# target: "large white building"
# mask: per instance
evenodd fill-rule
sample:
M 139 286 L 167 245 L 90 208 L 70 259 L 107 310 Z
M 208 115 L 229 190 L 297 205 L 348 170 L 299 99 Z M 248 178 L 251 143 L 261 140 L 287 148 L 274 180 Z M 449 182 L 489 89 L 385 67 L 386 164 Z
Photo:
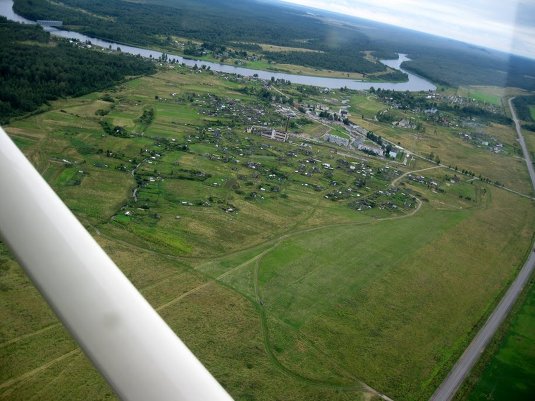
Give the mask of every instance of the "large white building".
M 349 144 L 349 139 L 341 137 L 336 135 L 330 134 L 325 134 L 324 139 L 328 142 L 334 143 L 341 146 L 348 146 Z

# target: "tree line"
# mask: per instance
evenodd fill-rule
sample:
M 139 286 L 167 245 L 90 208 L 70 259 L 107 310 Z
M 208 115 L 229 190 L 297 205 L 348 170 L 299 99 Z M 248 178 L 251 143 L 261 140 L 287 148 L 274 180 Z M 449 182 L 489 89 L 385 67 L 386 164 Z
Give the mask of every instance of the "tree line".
M 173 47 L 175 37 L 187 38 L 252 51 L 261 51 L 256 45 L 260 43 L 317 50 L 333 56 L 332 60 L 327 60 L 326 56 L 308 55 L 269 55 L 273 59 L 291 59 L 313 67 L 343 70 L 335 64 L 338 57 L 343 66 L 348 53 L 354 55 L 356 68 L 383 68 L 379 63 L 376 67 L 371 67 L 361 52 L 368 51 L 380 58 L 396 58 L 398 52 L 408 54 L 410 60 L 402 66 L 434 82 L 456 87 L 460 85 L 490 85 L 518 87 L 530 90 L 535 90 L 535 78 L 532 73 L 535 68 L 535 61 L 469 45 L 368 21 L 361 20 L 359 28 L 343 23 L 337 25 L 327 23 L 323 18 L 312 18 L 299 9 L 267 2 L 244 0 L 147 0 L 140 2 L 117 0 L 64 0 L 57 2 L 42 0 L 14 0 L 14 8 L 16 12 L 30 19 L 55 19 L 63 21 L 65 27 L 93 36 L 143 46 Z M 393 79 L 403 79 L 396 72 Z
M 514 98 L 512 102 L 513 102 L 518 118 L 527 122 L 535 123 L 535 121 L 531 115 L 530 106 L 535 108 L 535 94 L 530 96 L 518 96 Z
M 0 124 L 8 123 L 10 118 L 46 107 L 49 101 L 68 96 L 78 96 L 109 87 L 129 76 L 155 73 L 155 68 L 152 62 L 131 55 L 112 53 L 81 48 L 80 43 L 71 43 L 66 40 L 53 38 L 39 26 L 24 25 L 9 21 L 5 17 L 0 17 L 0 88 Z
M 164 5 L 139 3 L 117 0 L 100 1 L 66 0 L 59 3 L 42 0 L 14 0 L 14 11 L 30 19 L 45 19 L 62 20 L 64 27 L 79 31 L 87 35 L 142 46 L 159 46 L 168 47 L 173 44 L 173 36 L 204 41 L 203 46 L 189 45 L 184 52 L 191 56 L 201 56 L 202 48 L 209 44 L 222 51 L 230 46 L 258 52 L 262 48 L 252 43 L 269 43 L 275 45 L 306 48 L 320 51 L 321 53 L 300 52 L 278 53 L 264 53 L 269 60 L 340 71 L 369 73 L 387 71 L 384 65 L 366 60 L 360 52 L 369 48 L 371 44 L 366 35 L 354 29 L 330 26 L 320 21 L 295 13 L 283 13 L 273 5 L 258 3 L 251 6 L 248 1 L 212 0 L 194 1 L 190 0 L 170 1 Z M 404 80 L 406 75 L 393 73 L 392 78 Z M 310 38 L 298 44 L 304 38 Z

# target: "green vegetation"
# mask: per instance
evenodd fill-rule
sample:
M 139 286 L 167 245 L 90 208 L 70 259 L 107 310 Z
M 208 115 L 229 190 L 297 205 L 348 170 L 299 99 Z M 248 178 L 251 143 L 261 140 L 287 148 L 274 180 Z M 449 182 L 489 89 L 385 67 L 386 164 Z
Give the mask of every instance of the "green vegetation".
M 265 82 L 169 64 L 155 74 L 122 82 L 103 91 L 51 102 L 48 111 L 12 121 L 6 130 L 77 217 L 136 286 L 236 400 L 377 400 L 379 392 L 396 399 L 427 400 L 496 304 L 523 261 L 532 241 L 535 216 L 533 201 L 476 178 L 481 173 L 527 194 L 527 177 L 521 160 L 515 160 L 513 129 L 495 122 L 504 114 L 477 104 L 485 113 L 470 118 L 454 107 L 443 112 L 450 120 L 473 123 L 511 150 L 497 154 L 459 137 L 458 130 L 413 110 L 423 100 L 399 97 L 411 107 L 395 109 L 395 116 L 420 122 L 419 128 L 403 128 L 374 120 L 376 113 L 393 106 L 377 93 L 358 93 L 345 90 L 328 91 L 278 82 Z M 53 399 L 116 399 L 67 334 L 4 248 L 0 245 L 0 361 L 0 400 Z M 458 168 L 441 166 L 417 156 L 407 157 L 407 165 L 318 141 L 327 130 L 348 136 L 344 123 L 298 111 L 321 104 L 334 111 L 347 104 L 353 121 L 374 131 L 366 143 L 389 140 L 423 155 L 440 155 L 443 164 L 459 162 Z M 281 143 L 245 130 L 251 126 L 284 129 L 288 120 L 283 108 L 291 108 L 290 141 Z
M 385 66 L 377 62 L 371 62 L 357 54 L 350 57 L 345 49 L 349 46 L 359 49 L 369 42 L 366 36 L 356 31 L 343 28 L 336 29 L 340 36 L 339 44 L 329 41 L 331 27 L 294 12 L 280 12 L 280 8 L 267 4 L 256 4 L 252 6 L 246 2 L 217 1 L 213 0 L 152 3 L 148 2 L 135 3 L 124 1 L 94 2 L 90 4 L 80 0 L 67 0 L 61 3 L 52 3 L 45 0 L 16 0 L 14 9 L 19 13 L 33 19 L 60 19 L 67 26 L 93 36 L 112 39 L 121 43 L 133 43 L 139 45 L 152 45 L 174 49 L 173 36 L 203 41 L 204 45 L 198 46 L 191 42 L 184 48 L 184 55 L 198 57 L 206 54 L 205 50 L 215 51 L 221 57 L 229 58 L 229 45 L 238 50 L 236 56 L 246 57 L 251 48 L 250 43 L 262 43 L 266 40 L 275 45 L 296 46 L 298 39 L 314 37 L 301 46 L 322 52 L 318 53 L 288 52 L 265 52 L 265 56 L 271 61 L 351 72 L 369 72 L 386 71 Z M 402 79 L 407 75 L 394 71 L 393 76 Z M 262 51 L 261 46 L 253 48 Z
M 535 320 L 534 316 L 535 300 L 535 289 L 533 279 L 519 300 L 513 311 L 513 315 L 503 325 L 488 348 L 469 379 L 468 384 L 463 387 L 459 393 L 457 400 L 487 400 L 491 398 L 496 401 L 505 400 L 530 400 L 535 390 L 533 380 L 535 373 Z
M 145 46 L 151 46 L 171 52 L 183 52 L 189 46 L 195 56 L 207 57 L 209 52 L 216 59 L 254 67 L 255 63 L 276 62 L 274 69 L 289 64 L 348 73 L 357 72 L 377 80 L 405 80 L 405 74 L 387 69 L 376 60 L 381 57 L 396 57 L 396 53 L 407 53 L 412 61 L 404 63 L 405 67 L 435 82 L 451 86 L 468 85 L 493 85 L 523 88 L 529 90 L 535 89 L 535 80 L 531 73 L 535 67 L 533 60 L 493 51 L 361 19 L 331 15 L 311 18 L 303 9 L 266 2 L 251 2 L 247 0 L 145 0 L 133 2 L 120 0 L 101 1 L 67 0 L 56 2 L 44 0 L 14 0 L 14 10 L 29 19 L 60 19 L 66 27 L 92 36 Z M 292 51 L 269 51 L 266 45 L 297 49 L 308 49 L 314 52 Z
M 427 99 L 427 94 L 396 94 L 389 91 L 374 91 L 373 95 L 355 94 L 351 100 L 352 112 L 351 121 L 371 131 L 385 139 L 433 160 L 455 169 L 459 172 L 472 172 L 477 179 L 489 180 L 498 185 L 503 185 L 525 194 L 531 194 L 532 190 L 526 169 L 521 159 L 514 157 L 521 154 L 514 129 L 502 108 L 458 96 L 435 94 L 432 99 Z M 403 120 L 407 122 L 404 127 L 397 123 Z
M 153 73 L 155 70 L 151 63 L 129 55 L 103 53 L 80 48 L 79 44 L 60 39 L 51 39 L 50 35 L 39 27 L 19 24 L 0 17 L 0 40 L 2 44 L 0 50 L 0 123 L 5 124 L 11 117 L 34 111 L 47 105 L 49 101 L 66 96 L 77 96 L 108 87 L 129 76 Z
M 427 211 L 414 218 L 385 222 L 369 226 L 363 225 L 315 230 L 286 240 L 263 258 L 258 266 L 258 293 L 267 317 L 268 330 L 273 330 L 271 344 L 276 355 L 288 365 L 308 376 L 315 375 L 314 363 L 295 363 L 299 351 L 313 354 L 319 352 L 323 359 L 335 361 L 349 372 L 395 399 L 425 399 L 436 387 L 440 375 L 462 351 L 465 341 L 458 341 L 466 327 L 476 327 L 480 318 L 470 312 L 472 308 L 490 307 L 481 304 L 478 298 L 493 287 L 491 278 L 477 294 L 467 294 L 461 278 L 474 273 L 467 261 L 479 254 L 477 248 L 452 258 L 450 253 L 456 245 L 449 241 L 473 238 L 483 239 L 478 220 L 490 218 L 488 210 L 474 213 L 444 211 L 427 216 Z M 422 314 L 422 302 L 426 311 L 442 304 L 445 310 Z M 439 327 L 460 328 L 439 335 Z M 448 280 L 437 280 L 432 277 L 448 275 Z M 379 238 L 383 252 L 374 247 Z M 340 381 L 348 385 L 353 381 L 339 377 Z M 496 265 L 488 268 L 488 272 L 496 271 Z M 508 237 L 507 243 L 512 244 L 514 237 Z M 455 291 L 455 302 L 451 298 L 451 291 Z M 447 304 L 439 300 L 449 298 Z
M 337 127 L 328 132 L 331 134 L 342 138 L 349 139 L 350 137 L 345 130 Z
M 359 62 L 355 62 L 359 59 L 350 54 L 340 54 L 303 52 L 266 52 L 265 57 L 278 63 L 300 65 L 325 69 L 335 69 L 340 71 L 353 72 L 359 72 L 370 73 L 384 71 L 384 65 L 370 62 L 364 59 Z M 397 71 L 391 75 L 399 80 L 407 80 L 406 74 Z
M 527 76 L 534 66 L 532 60 L 517 56 L 510 56 L 503 53 L 485 54 L 487 49 L 476 49 L 469 47 L 455 52 L 455 56 L 451 57 L 452 49 L 447 46 L 440 49 L 435 48 L 424 51 L 415 48 L 414 53 L 410 53 L 411 61 L 404 62 L 401 66 L 405 69 L 427 78 L 439 84 L 455 87 L 463 85 L 493 85 L 503 87 L 517 87 L 535 91 L 535 78 Z M 507 71 L 506 75 L 502 71 Z
M 535 122 L 535 117 L 533 113 L 533 109 L 535 108 L 535 94 L 530 96 L 518 96 L 513 99 L 513 103 L 519 119 L 529 122 Z
M 488 87 L 476 86 L 471 87 L 460 87 L 458 91 L 459 95 L 472 98 L 480 102 L 491 104 L 496 106 L 500 106 L 502 104 L 501 100 L 504 94 L 504 90 L 501 88 Z

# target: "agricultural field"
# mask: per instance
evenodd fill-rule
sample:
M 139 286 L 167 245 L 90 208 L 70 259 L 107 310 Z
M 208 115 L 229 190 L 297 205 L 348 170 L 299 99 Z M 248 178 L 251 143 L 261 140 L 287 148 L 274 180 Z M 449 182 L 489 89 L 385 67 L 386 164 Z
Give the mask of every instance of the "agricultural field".
M 498 106 L 502 104 L 501 100 L 507 92 L 505 88 L 484 86 L 471 86 L 469 87 L 462 87 L 458 88 L 457 92 L 460 96 L 469 97 L 473 98 L 481 102 L 491 104 Z
M 439 153 L 443 166 L 418 157 L 407 165 L 318 141 L 328 128 L 316 121 L 299 124 L 286 143 L 245 132 L 251 125 L 284 129 L 286 118 L 263 96 L 263 82 L 173 66 L 150 76 L 130 80 L 108 90 L 53 103 L 50 111 L 12 122 L 5 130 L 119 267 L 236 400 L 378 400 L 381 393 L 395 400 L 428 400 L 500 298 L 522 264 L 532 242 L 535 213 L 532 200 L 448 168 L 450 162 L 485 174 L 523 193 L 530 193 L 524 168 L 514 155 L 497 155 L 463 141 L 450 130 L 425 123 L 426 131 L 419 135 L 372 120 L 386 106 L 374 95 L 332 91 L 326 94 L 286 85 L 279 90 L 303 104 L 328 104 L 334 109 L 349 103 L 353 120 L 417 153 Z M 0 246 L 0 363 L 0 400 L 117 399 L 38 294 L 4 246 Z M 513 130 L 492 124 L 488 132 L 513 148 Z M 316 140 L 305 141 L 301 132 Z
M 534 311 L 535 305 L 535 293 L 532 279 L 524 295 L 515 309 L 513 315 L 506 323 L 500 333 L 501 340 L 489 348 L 495 352 L 489 356 L 490 360 L 482 369 L 481 375 L 472 390 L 459 399 L 474 401 L 492 399 L 497 400 L 531 400 L 535 390 L 532 378 L 534 373 L 535 365 L 535 350 L 533 345 L 535 341 L 534 337 L 535 329 Z

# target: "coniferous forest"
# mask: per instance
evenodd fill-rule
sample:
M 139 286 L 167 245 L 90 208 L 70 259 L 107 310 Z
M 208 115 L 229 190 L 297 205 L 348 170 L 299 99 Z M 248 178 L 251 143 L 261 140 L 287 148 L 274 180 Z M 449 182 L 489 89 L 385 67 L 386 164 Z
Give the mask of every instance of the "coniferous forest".
M 273 45 L 304 48 L 316 51 L 320 53 L 291 52 L 267 52 L 263 55 L 271 61 L 339 71 L 370 73 L 386 70 L 382 64 L 370 62 L 364 52 L 370 52 L 378 58 L 395 58 L 397 53 L 407 53 L 411 61 L 404 63 L 403 67 L 435 82 L 446 86 L 477 85 L 509 86 L 531 90 L 535 89 L 535 79 L 531 73 L 535 68 L 533 60 L 401 28 L 361 19 L 323 12 L 316 14 L 298 7 L 259 1 L 239 0 L 141 0 L 134 2 L 119 0 L 64 0 L 60 3 L 43 0 L 14 0 L 14 11 L 30 19 L 47 19 L 62 20 L 66 29 L 75 30 L 90 36 L 141 46 L 167 47 L 176 36 L 223 46 L 235 46 L 267 43 Z M 400 72 L 389 79 L 399 80 L 404 78 Z
M 126 77 L 152 73 L 155 69 L 151 62 L 131 55 L 84 49 L 82 44 L 52 37 L 40 27 L 35 25 L 24 25 L 12 22 L 0 16 L 0 90 L 0 123 L 5 124 L 12 117 L 34 111 L 46 106 L 47 102 L 66 96 L 78 96 L 109 87 Z

